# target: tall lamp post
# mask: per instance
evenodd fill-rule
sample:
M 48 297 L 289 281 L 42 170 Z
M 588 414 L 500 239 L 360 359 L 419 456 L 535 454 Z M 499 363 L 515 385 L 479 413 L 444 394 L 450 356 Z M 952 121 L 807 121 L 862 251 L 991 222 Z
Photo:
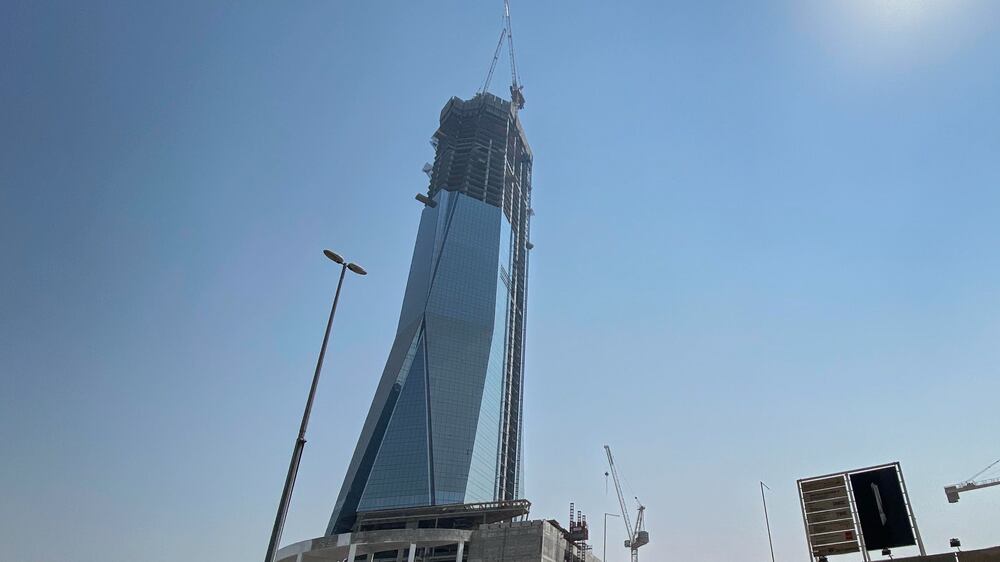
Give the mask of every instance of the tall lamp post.
M 273 562 L 279 544 L 298 470 L 306 440 L 306 432 L 321 372 L 334 318 L 338 303 L 343 283 L 347 270 L 362 276 L 367 274 L 366 270 L 353 262 L 347 262 L 338 254 L 328 249 L 323 251 L 325 256 L 342 267 L 337 287 L 312 382 L 306 403 L 300 427 L 291 458 L 268 547 L 264 562 Z
M 621 516 L 613 513 L 609 513 L 605 512 L 604 515 L 603 543 L 602 562 L 607 562 L 606 554 L 607 550 L 606 551 L 607 523 L 607 518 L 609 515 L 611 516 L 620 518 Z
M 775 557 L 774 553 L 768 514 L 767 509 L 765 493 L 765 488 L 770 489 L 767 485 L 760 481 L 760 484 L 762 500 L 769 542 L 771 557 L 773 562 L 775 561 Z

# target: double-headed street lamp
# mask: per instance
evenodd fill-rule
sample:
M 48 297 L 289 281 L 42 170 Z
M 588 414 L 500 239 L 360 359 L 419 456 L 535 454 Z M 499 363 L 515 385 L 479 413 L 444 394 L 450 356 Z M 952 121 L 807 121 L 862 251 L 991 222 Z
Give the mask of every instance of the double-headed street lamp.
M 328 249 L 323 251 L 325 256 L 342 267 L 330 314 L 303 415 L 298 436 L 296 440 L 278 508 L 272 532 L 264 562 L 273 562 L 282 533 L 293 489 L 306 440 L 306 432 L 312 407 L 317 389 L 321 371 L 342 286 L 347 270 L 362 276 L 367 274 L 366 270 L 353 262 L 347 262 L 338 254 Z

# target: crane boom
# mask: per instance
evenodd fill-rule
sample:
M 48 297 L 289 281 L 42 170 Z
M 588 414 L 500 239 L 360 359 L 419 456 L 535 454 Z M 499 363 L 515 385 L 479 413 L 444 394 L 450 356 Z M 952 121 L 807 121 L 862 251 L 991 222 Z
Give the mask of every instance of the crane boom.
M 498 62 L 503 42 L 507 32 L 506 28 L 501 30 L 496 48 L 488 74 L 480 91 L 480 93 L 485 93 L 487 92 Z
M 634 537 L 630 516 L 628 512 L 627 504 L 624 497 L 617 469 L 615 465 L 610 447 L 607 445 L 604 446 L 606 452 L 617 494 L 620 503 L 620 507 L 627 532 L 630 540 Z
M 1000 459 L 998 459 L 971 477 L 967 479 L 964 483 L 969 483 L 973 482 L 977 478 L 988 471 L 992 468 L 1000 463 Z

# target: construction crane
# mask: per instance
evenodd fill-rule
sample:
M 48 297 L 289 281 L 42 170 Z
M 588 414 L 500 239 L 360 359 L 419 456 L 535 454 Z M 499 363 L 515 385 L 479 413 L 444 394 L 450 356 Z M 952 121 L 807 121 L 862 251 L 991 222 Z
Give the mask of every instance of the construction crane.
M 638 508 L 637 516 L 634 525 L 631 520 L 615 463 L 609 445 L 604 446 L 618 497 L 623 519 L 629 539 L 625 541 L 624 546 L 630 549 L 632 562 L 638 562 L 638 549 L 649 543 L 649 534 L 644 528 L 644 516 L 645 506 L 635 497 Z
M 999 459 L 963 482 L 953 485 L 944 487 L 944 489 L 949 503 L 957 503 L 959 500 L 959 494 L 970 491 L 1000 485 L 1000 477 L 981 480 L 975 480 L 991 469 L 1000 464 L 1000 459 Z
M 510 91 L 512 103 L 519 109 L 523 109 L 525 104 L 522 85 L 517 70 L 511 24 L 509 0 L 504 0 L 504 11 L 503 24 L 488 74 L 479 93 L 486 93 L 492 80 L 505 38 L 507 40 L 511 75 L 511 82 Z
M 486 93 L 492 80 L 497 63 L 499 59 L 504 40 L 506 36 L 507 31 L 506 26 L 501 30 L 489 71 L 482 87 L 479 93 Z

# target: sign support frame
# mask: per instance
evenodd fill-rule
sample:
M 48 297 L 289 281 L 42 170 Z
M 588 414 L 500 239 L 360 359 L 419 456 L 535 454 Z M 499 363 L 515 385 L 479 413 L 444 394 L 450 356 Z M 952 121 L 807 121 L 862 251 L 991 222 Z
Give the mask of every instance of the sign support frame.
M 807 547 L 809 554 L 809 558 L 810 562 L 815 562 L 815 558 L 811 543 L 808 523 L 806 515 L 805 502 L 802 487 L 801 488 L 802 479 L 797 480 L 797 490 L 799 497 L 805 531 Z
M 912 506 L 903 474 L 900 463 L 898 461 L 894 463 L 901 485 L 912 527 L 914 531 L 916 541 L 921 556 L 926 556 L 926 552 L 916 519 L 914 510 Z

